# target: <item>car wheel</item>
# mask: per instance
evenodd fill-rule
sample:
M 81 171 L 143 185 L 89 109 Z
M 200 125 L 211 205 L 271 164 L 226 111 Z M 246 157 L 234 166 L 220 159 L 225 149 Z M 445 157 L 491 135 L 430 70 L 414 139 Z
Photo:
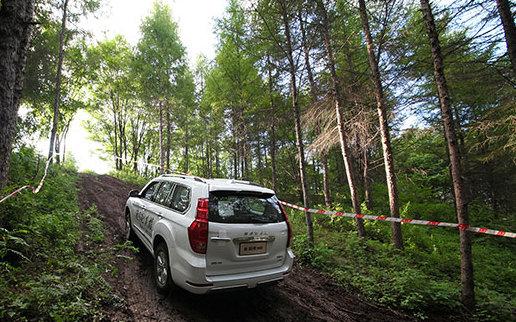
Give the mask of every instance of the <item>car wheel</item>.
M 158 293 L 165 294 L 169 293 L 173 285 L 170 269 L 168 251 L 167 247 L 163 242 L 157 245 L 155 252 L 155 277 Z
M 125 234 L 126 240 L 134 241 L 134 234 L 131 223 L 130 212 L 128 209 L 125 213 Z

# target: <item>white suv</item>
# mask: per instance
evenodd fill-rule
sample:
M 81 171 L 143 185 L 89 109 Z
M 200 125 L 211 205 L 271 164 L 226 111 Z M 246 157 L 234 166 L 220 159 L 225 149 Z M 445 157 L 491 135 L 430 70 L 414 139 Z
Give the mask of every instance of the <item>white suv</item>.
M 291 230 L 286 213 L 279 203 L 273 191 L 246 181 L 221 179 L 207 179 L 183 175 L 163 175 L 150 181 L 140 192 L 135 190 L 130 192 L 125 211 L 127 238 L 138 237 L 154 256 L 157 291 L 166 292 L 175 284 L 193 293 L 201 294 L 216 290 L 235 288 L 252 288 L 259 285 L 273 283 L 281 280 L 291 271 L 294 256 L 290 248 Z

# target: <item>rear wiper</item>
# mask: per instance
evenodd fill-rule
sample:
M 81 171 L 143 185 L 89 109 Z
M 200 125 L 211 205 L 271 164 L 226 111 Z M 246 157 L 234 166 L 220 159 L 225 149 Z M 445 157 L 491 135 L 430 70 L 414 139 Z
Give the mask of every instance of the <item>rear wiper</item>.
M 271 223 L 271 221 L 269 220 L 262 220 L 258 219 L 254 219 L 253 218 L 252 223 Z

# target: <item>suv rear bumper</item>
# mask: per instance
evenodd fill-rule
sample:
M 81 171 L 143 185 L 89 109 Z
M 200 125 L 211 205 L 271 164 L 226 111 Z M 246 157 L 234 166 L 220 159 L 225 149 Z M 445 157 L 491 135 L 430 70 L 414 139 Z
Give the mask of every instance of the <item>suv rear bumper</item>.
M 293 265 L 294 255 L 290 248 L 288 249 L 286 258 L 282 266 L 271 269 L 243 273 L 211 276 L 206 276 L 206 269 L 192 266 L 182 272 L 189 272 L 188 276 L 181 274 L 176 274 L 172 273 L 174 280 L 176 284 L 192 293 L 199 294 L 203 294 L 214 291 L 238 288 L 253 288 L 262 285 L 282 281 L 290 272 Z

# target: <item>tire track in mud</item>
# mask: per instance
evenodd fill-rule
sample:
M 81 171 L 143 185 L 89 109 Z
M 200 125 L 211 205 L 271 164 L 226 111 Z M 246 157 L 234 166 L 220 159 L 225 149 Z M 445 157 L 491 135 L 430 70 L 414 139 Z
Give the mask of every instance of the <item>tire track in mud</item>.
M 159 295 L 155 288 L 153 276 L 153 258 L 142 244 L 137 244 L 140 253 L 134 254 L 123 251 L 112 259 L 116 272 L 106 273 L 106 280 L 111 284 L 116 295 L 123 299 L 125 304 L 122 308 L 105 307 L 105 313 L 109 320 L 116 321 L 244 321 L 300 321 L 304 320 L 319 321 L 410 321 L 411 318 L 392 310 L 374 305 L 337 285 L 328 277 L 313 269 L 295 265 L 294 270 L 285 281 L 276 286 L 247 290 L 204 295 L 194 295 L 180 289 L 175 289 L 167 296 Z M 136 187 L 112 177 L 104 175 L 81 174 L 78 184 L 80 208 L 84 210 L 95 204 L 104 221 L 106 229 L 106 236 L 103 247 L 112 248 L 116 245 L 124 242 L 124 208 L 128 192 Z

